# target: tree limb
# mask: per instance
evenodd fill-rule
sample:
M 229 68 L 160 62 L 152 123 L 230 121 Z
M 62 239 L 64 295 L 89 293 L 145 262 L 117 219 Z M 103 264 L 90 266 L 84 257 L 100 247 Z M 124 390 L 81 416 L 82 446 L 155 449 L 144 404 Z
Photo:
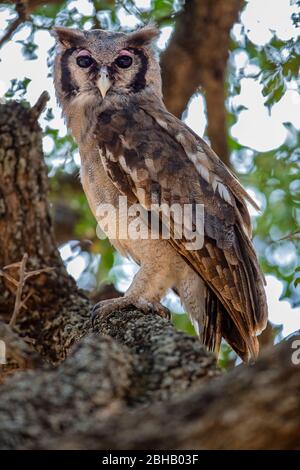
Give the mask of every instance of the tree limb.
M 167 403 L 161 403 L 143 410 L 137 410 L 133 413 L 118 414 L 103 422 L 98 422 L 95 428 L 88 432 L 65 435 L 63 440 L 51 442 L 49 448 L 104 449 L 235 449 L 299 449 L 300 417 L 300 394 L 299 365 L 294 365 L 291 360 L 292 351 L 291 345 L 295 337 L 267 352 L 254 367 L 240 366 L 226 375 L 203 386 L 195 388 L 184 396 Z M 43 441 L 41 448 L 47 443 Z
M 109 323 L 102 324 L 103 330 L 116 331 L 118 337 L 91 335 L 82 340 L 76 349 L 57 370 L 36 370 L 17 374 L 0 387 L 0 448 L 67 449 L 272 449 L 299 449 L 300 415 L 300 393 L 299 366 L 294 365 L 291 359 L 293 338 L 267 351 L 255 366 L 241 366 L 231 371 L 225 376 L 204 382 L 199 378 L 190 390 L 175 387 L 180 383 L 180 373 L 188 378 L 190 365 L 195 364 L 195 356 L 182 358 L 181 365 L 185 371 L 178 367 L 177 358 L 171 363 L 172 355 L 164 354 L 170 343 L 160 341 L 167 337 L 163 334 L 149 346 L 152 353 L 159 348 L 158 356 L 170 358 L 152 377 L 159 373 L 166 395 L 152 397 L 150 406 L 140 406 L 137 397 L 143 397 L 143 391 L 151 392 L 151 383 L 157 388 L 157 382 L 145 382 L 147 368 L 143 362 L 143 350 L 147 342 L 139 341 L 139 333 L 146 331 L 147 319 L 142 319 L 142 314 L 131 312 L 123 324 L 123 315 L 114 314 Z M 198 362 L 198 370 L 206 375 L 211 365 L 209 354 Z M 122 334 L 119 321 L 127 328 Z M 136 324 L 140 321 L 145 322 L 143 326 Z M 147 330 L 152 330 L 153 322 Z M 178 349 L 177 357 L 182 354 Z M 150 366 L 150 375 L 154 372 Z M 164 320 L 158 319 L 158 324 Z
M 102 421 L 97 421 L 94 427 L 86 431 L 66 434 L 63 439 L 43 440 L 40 444 L 40 448 L 81 449 L 204 449 L 224 450 L 233 449 L 270 450 L 300 449 L 299 437 L 300 429 L 300 395 L 299 366 L 292 363 L 292 343 L 299 335 L 268 350 L 255 366 L 249 367 L 243 365 L 216 379 L 203 386 L 198 386 L 176 399 L 132 412 L 125 411 L 117 413 Z
M 4 34 L 0 39 L 0 48 L 10 39 L 19 26 L 26 21 L 28 17 L 27 6 L 27 2 L 22 0 L 18 0 L 15 2 L 16 6 L 17 7 L 15 7 L 17 15 L 15 19 L 10 23 L 6 30 Z

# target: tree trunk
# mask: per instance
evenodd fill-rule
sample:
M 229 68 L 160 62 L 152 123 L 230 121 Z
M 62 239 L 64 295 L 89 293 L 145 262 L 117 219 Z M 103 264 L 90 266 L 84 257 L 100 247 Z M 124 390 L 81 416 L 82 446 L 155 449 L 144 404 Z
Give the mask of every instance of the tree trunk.
M 21 261 L 25 251 L 28 255 L 27 271 L 32 271 L 47 267 L 55 268 L 52 272 L 43 273 L 28 280 L 23 290 L 23 298 L 31 294 L 26 304 L 27 309 L 21 309 L 18 316 L 17 329 L 21 336 L 30 338 L 38 352 L 53 364 L 63 360 L 68 349 L 85 331 L 89 322 L 90 303 L 78 290 L 74 281 L 67 273 L 60 257 L 54 238 L 47 197 L 48 186 L 46 166 L 43 159 L 41 130 L 37 122 L 40 102 L 36 108 L 28 109 L 15 101 L 0 106 L 0 268 Z M 0 318 L 7 323 L 12 315 L 16 288 L 12 282 L 2 275 L 0 279 Z M 17 279 L 18 270 L 12 268 L 6 272 Z M 77 329 L 72 328 L 77 324 Z
M 204 93 L 206 102 L 208 125 L 207 133 L 212 147 L 222 160 L 229 165 L 229 154 L 227 142 L 226 110 L 225 103 L 225 82 L 230 42 L 230 30 L 237 19 L 244 0 L 216 0 L 212 2 L 208 0 L 190 0 L 185 2 L 184 7 L 177 20 L 175 29 L 169 44 L 161 58 L 164 100 L 169 111 L 180 117 L 185 109 L 191 96 L 200 88 Z

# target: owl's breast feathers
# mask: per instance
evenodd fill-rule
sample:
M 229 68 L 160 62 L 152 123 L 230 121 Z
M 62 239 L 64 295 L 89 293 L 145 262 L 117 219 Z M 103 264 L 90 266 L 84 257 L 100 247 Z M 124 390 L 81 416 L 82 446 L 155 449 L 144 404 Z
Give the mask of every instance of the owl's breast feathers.
M 251 240 L 251 222 L 245 201 L 255 204 L 237 180 L 205 142 L 192 132 L 186 125 L 169 113 L 158 99 L 149 96 L 144 100 L 132 99 L 126 107 L 108 107 L 98 115 L 96 135 L 98 145 L 102 150 L 102 162 L 108 175 L 121 193 L 128 196 L 130 202 L 140 202 L 148 211 L 153 200 L 159 204 L 204 204 L 204 243 L 202 248 L 195 250 L 187 250 L 184 240 L 171 236 L 170 242 L 186 261 L 200 276 L 217 297 L 232 321 L 231 331 L 225 331 L 225 335 L 234 348 L 234 337 L 233 330 L 236 329 L 247 345 L 251 355 L 255 357 L 258 349 L 256 334 L 265 327 L 267 319 L 267 307 L 264 288 L 264 281 Z

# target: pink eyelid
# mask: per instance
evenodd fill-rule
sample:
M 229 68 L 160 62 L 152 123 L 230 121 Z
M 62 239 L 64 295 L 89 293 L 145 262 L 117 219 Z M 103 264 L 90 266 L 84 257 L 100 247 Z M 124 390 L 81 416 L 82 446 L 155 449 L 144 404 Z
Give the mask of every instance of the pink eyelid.
M 81 50 L 77 55 L 77 57 L 83 56 L 87 56 L 91 57 L 91 55 L 89 51 L 85 50 Z
M 119 57 L 121 56 L 125 56 L 123 55 L 127 56 L 132 57 L 132 53 L 125 49 L 123 51 L 122 49 L 119 53 Z

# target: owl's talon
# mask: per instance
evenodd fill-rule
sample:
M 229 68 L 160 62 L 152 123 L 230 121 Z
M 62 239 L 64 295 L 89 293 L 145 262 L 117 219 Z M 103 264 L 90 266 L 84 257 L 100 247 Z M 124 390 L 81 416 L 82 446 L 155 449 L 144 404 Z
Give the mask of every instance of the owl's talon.
M 146 313 L 155 314 L 159 315 L 160 317 L 169 321 L 170 321 L 171 317 L 171 314 L 168 308 L 164 307 L 160 302 L 149 302 L 141 300 L 136 303 L 135 302 L 136 307 L 140 309 Z
M 92 329 L 95 330 L 95 321 L 98 313 L 97 309 L 95 309 L 96 304 L 92 309 L 91 312 L 91 319 Z
M 110 299 L 106 300 L 96 303 L 92 309 L 91 314 L 91 318 L 92 328 L 95 329 L 95 321 L 98 315 L 103 319 L 109 317 L 114 311 L 123 309 L 131 306 L 137 309 L 142 311 L 146 314 L 156 314 L 165 319 L 169 321 L 171 317 L 170 311 L 159 302 L 150 302 L 143 299 L 138 299 L 136 300 L 126 296 L 119 299 Z
M 158 303 L 153 306 L 153 313 L 158 315 L 164 319 L 170 321 L 171 317 L 171 315 L 170 310 L 159 303 Z
M 98 316 L 101 316 L 102 319 L 106 318 L 116 310 L 119 308 L 116 305 L 116 299 L 109 299 L 107 300 L 101 301 L 95 304 L 92 309 L 91 312 L 91 320 L 93 331 L 95 328 L 95 321 Z
M 98 309 L 96 308 L 97 304 L 95 304 L 95 305 L 91 310 L 91 319 L 92 329 L 95 330 L 95 321 L 98 314 Z

